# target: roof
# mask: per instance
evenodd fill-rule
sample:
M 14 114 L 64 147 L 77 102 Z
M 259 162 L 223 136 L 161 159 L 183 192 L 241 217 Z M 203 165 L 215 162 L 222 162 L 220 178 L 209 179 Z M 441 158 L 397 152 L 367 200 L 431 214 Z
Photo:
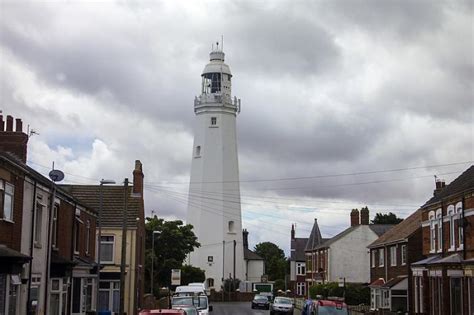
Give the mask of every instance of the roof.
M 391 288 L 408 278 L 407 276 L 399 276 L 394 278 L 393 278 L 388 281 L 384 284 L 382 286 L 387 288 Z
M 23 254 L 6 246 L 7 245 L 0 244 L 0 261 L 4 261 L 13 262 L 23 263 L 28 261 L 31 260 L 31 257 Z
M 313 227 L 307 242 L 304 250 L 306 251 L 310 251 L 314 249 L 323 242 L 323 241 L 319 227 L 318 223 L 316 218 L 315 217 Z
M 124 187 L 116 185 L 115 186 L 103 185 L 102 188 L 103 199 L 102 208 L 102 227 L 122 227 L 122 213 L 124 209 L 124 200 L 125 196 L 124 191 Z M 100 206 L 100 185 L 61 185 L 62 188 L 89 206 L 99 210 Z M 140 212 L 143 211 L 142 197 L 134 196 L 132 194 L 133 187 L 129 185 L 128 190 L 127 225 L 129 227 L 137 227 L 137 220 L 140 216 Z
M 369 287 L 379 287 L 385 284 L 385 280 L 382 278 L 378 278 L 380 279 L 377 279 L 371 283 L 370 282 Z
M 261 256 L 247 248 L 244 248 L 244 259 L 247 260 L 264 260 Z
M 451 195 L 457 194 L 469 189 L 474 189 L 474 165 L 472 165 L 458 177 L 440 191 L 422 206 L 425 207 L 438 202 L 447 197 Z
M 381 236 L 391 229 L 391 228 L 395 226 L 395 224 L 370 224 L 369 227 L 375 234 L 380 237 Z
M 305 247 L 307 243 L 308 239 L 309 238 L 295 238 L 291 240 L 291 247 L 290 260 L 293 261 L 304 261 L 306 260 L 305 255 Z
M 421 215 L 423 210 L 419 209 L 413 213 L 401 222 L 390 229 L 371 244 L 367 247 L 370 248 L 377 247 L 385 244 L 398 242 L 407 238 L 420 228 L 422 219 Z
M 349 234 L 356 229 L 364 225 L 357 225 L 355 226 L 350 226 L 350 227 L 324 242 L 320 245 L 315 248 L 323 248 L 328 247 L 335 242 Z M 383 234 L 392 228 L 395 225 L 387 224 L 370 224 L 369 227 L 377 236 L 379 236 Z

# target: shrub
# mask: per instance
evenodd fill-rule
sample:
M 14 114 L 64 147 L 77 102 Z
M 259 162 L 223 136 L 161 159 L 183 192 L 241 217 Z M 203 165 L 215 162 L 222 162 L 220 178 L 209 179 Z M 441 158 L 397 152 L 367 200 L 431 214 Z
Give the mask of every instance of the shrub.
M 348 305 L 370 304 L 370 289 L 366 286 L 359 284 L 346 284 L 345 291 L 345 300 Z M 309 288 L 309 294 L 310 298 L 314 299 L 320 294 L 323 298 L 334 297 L 344 297 L 344 288 L 339 286 L 337 282 L 330 282 L 323 284 L 318 284 L 314 285 Z

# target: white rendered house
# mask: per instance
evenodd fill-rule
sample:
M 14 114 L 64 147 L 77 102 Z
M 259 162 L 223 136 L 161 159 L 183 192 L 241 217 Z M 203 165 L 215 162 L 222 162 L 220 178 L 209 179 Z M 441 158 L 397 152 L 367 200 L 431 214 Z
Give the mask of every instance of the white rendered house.
M 236 117 L 240 110 L 240 100 L 231 96 L 231 80 L 232 76 L 229 66 L 224 63 L 224 52 L 218 49 L 210 52 L 210 61 L 203 70 L 202 77 L 201 95 L 195 98 L 194 105 L 195 119 L 193 152 L 188 202 L 187 223 L 194 225 L 194 232 L 202 246 L 189 255 L 189 264 L 205 270 L 208 286 L 219 291 L 222 283 L 222 279 L 233 278 L 245 280 L 242 232 L 239 174 L 236 129 Z

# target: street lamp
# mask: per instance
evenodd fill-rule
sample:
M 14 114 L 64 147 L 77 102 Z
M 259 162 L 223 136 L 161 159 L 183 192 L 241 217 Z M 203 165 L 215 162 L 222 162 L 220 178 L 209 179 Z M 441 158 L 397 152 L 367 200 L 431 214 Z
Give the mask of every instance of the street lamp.
M 113 184 L 117 183 L 113 180 L 107 180 L 103 179 L 100 181 L 99 194 L 100 195 L 99 202 L 99 214 L 98 212 L 99 219 L 98 230 L 98 234 L 97 265 L 97 275 L 96 298 L 96 310 L 98 311 L 99 296 L 100 278 L 101 255 L 101 239 L 102 219 L 103 197 L 103 185 L 112 184 Z
M 151 293 L 154 297 L 153 285 L 154 281 L 154 259 L 155 255 L 154 248 L 154 244 L 155 234 L 159 234 L 161 232 L 159 231 L 153 231 L 152 234 L 152 256 L 151 273 L 151 280 L 150 284 L 151 288 Z

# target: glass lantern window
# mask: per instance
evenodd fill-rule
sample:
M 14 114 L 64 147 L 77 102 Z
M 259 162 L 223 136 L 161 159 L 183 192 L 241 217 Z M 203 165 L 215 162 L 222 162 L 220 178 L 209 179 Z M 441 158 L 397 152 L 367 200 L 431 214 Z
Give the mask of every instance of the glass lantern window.
M 205 94 L 217 93 L 221 91 L 221 73 L 207 73 L 202 76 L 203 80 L 203 87 L 202 91 L 204 95 Z

